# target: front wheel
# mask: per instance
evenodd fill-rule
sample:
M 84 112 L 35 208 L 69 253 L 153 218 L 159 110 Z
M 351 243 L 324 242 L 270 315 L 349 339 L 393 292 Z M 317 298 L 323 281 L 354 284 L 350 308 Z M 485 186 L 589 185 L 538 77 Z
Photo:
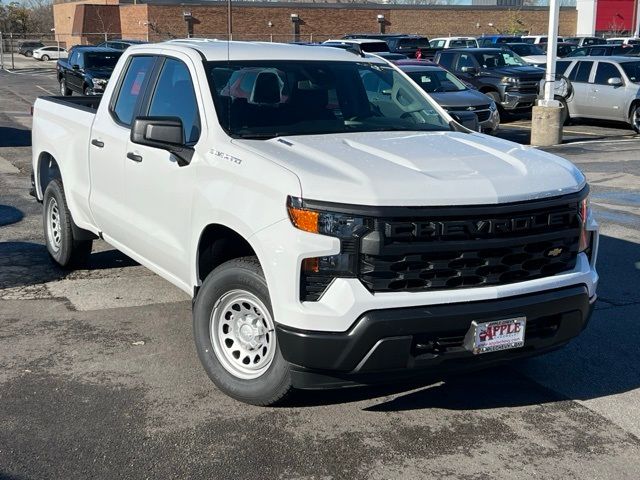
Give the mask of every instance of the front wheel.
M 493 91 L 488 91 L 483 93 L 493 100 L 498 110 L 498 114 L 500 118 L 500 122 L 501 122 L 505 119 L 506 115 L 504 111 L 501 106 L 501 102 L 500 95 L 498 92 Z
M 73 235 L 72 217 L 67 205 L 62 183 L 59 179 L 52 179 L 45 189 L 43 203 L 44 207 L 43 218 L 46 247 L 50 256 L 58 265 L 68 268 L 86 263 L 91 252 L 92 246 L 92 240 L 76 240 Z
M 51 58 L 47 55 L 43 55 L 41 58 L 42 61 L 49 61 L 50 59 Z
M 199 358 L 207 373 L 216 386 L 227 395 L 246 403 L 263 406 L 272 405 L 281 401 L 292 391 L 289 363 L 282 357 L 279 349 L 268 289 L 260 264 L 256 257 L 245 257 L 226 262 L 211 272 L 205 280 L 194 303 L 193 312 L 194 337 Z
M 640 104 L 635 104 L 632 108 L 631 110 L 630 121 L 631 126 L 635 133 L 640 133 Z

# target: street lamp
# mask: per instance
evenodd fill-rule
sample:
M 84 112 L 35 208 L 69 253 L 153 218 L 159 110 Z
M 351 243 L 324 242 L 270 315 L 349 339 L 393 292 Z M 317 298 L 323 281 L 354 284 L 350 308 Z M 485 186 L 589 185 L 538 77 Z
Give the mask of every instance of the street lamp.
M 384 14 L 378 14 L 377 17 L 377 21 L 379 25 L 379 32 L 383 34 L 384 32 L 385 34 L 385 27 L 386 23 Z

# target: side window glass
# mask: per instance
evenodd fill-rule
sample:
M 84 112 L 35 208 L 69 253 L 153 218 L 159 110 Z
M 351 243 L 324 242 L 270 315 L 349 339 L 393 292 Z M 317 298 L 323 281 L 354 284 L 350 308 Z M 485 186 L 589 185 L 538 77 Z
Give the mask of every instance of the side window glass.
M 588 82 L 593 63 L 592 61 L 580 61 L 573 68 L 568 78 L 574 82 L 580 82 L 584 83 Z
M 73 52 L 69 61 L 69 64 L 72 66 L 78 63 L 78 52 L 76 51 L 77 52 Z
M 567 69 L 571 62 L 569 61 L 557 61 L 556 64 L 556 74 L 560 75 L 564 75 Z
M 622 76 L 614 64 L 602 62 L 599 62 L 597 67 L 595 76 L 594 83 L 602 85 L 607 85 L 609 79 L 614 77 L 621 78 Z
M 606 49 L 598 47 L 594 48 L 592 48 L 589 52 L 590 55 L 593 56 L 597 56 L 606 55 Z
M 146 56 L 138 56 L 131 59 L 119 91 L 118 96 L 113 109 L 113 112 L 118 120 L 125 125 L 131 125 L 137 101 L 143 90 L 143 86 L 149 75 L 153 65 L 154 57 Z
M 180 118 L 183 124 L 185 141 L 189 144 L 196 143 L 200 135 L 200 120 L 194 86 L 187 66 L 181 61 L 174 59 L 167 59 L 164 64 L 157 83 L 151 102 L 148 114 L 150 116 L 171 116 Z
M 439 62 L 438 63 L 448 69 L 452 69 L 453 63 L 455 56 L 456 55 L 452 54 L 442 53 L 439 58 Z
M 471 54 L 469 54 L 464 53 L 459 55 L 458 60 L 456 66 L 456 71 L 461 71 L 463 67 L 475 67 L 475 62 Z

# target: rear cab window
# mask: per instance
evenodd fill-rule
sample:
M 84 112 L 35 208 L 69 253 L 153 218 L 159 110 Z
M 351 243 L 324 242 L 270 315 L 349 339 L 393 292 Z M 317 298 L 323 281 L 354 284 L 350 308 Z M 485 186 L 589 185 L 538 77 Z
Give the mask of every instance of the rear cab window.
M 110 110 L 115 120 L 120 124 L 124 126 L 130 126 L 133 120 L 133 115 L 136 110 L 140 96 L 144 89 L 148 80 L 156 58 L 152 56 L 132 56 L 127 66 L 116 96 Z

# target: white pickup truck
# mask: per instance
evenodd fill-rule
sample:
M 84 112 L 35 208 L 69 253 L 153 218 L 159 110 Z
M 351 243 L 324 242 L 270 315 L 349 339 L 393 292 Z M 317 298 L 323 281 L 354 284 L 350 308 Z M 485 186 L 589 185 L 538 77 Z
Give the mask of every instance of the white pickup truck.
M 455 121 L 400 70 L 375 56 L 336 49 L 289 45 L 191 40 L 134 46 L 124 52 L 102 97 L 44 97 L 35 102 L 33 126 L 33 191 L 43 207 L 47 247 L 54 260 L 64 267 L 79 265 L 91 252 L 92 239 L 101 238 L 193 296 L 193 329 L 199 357 L 210 378 L 226 393 L 245 402 L 266 405 L 282 400 L 293 389 L 329 388 L 403 380 L 465 368 L 487 366 L 549 351 L 565 344 L 586 326 L 596 295 L 597 226 L 590 212 L 585 176 L 569 162 L 544 152 L 473 132 Z

